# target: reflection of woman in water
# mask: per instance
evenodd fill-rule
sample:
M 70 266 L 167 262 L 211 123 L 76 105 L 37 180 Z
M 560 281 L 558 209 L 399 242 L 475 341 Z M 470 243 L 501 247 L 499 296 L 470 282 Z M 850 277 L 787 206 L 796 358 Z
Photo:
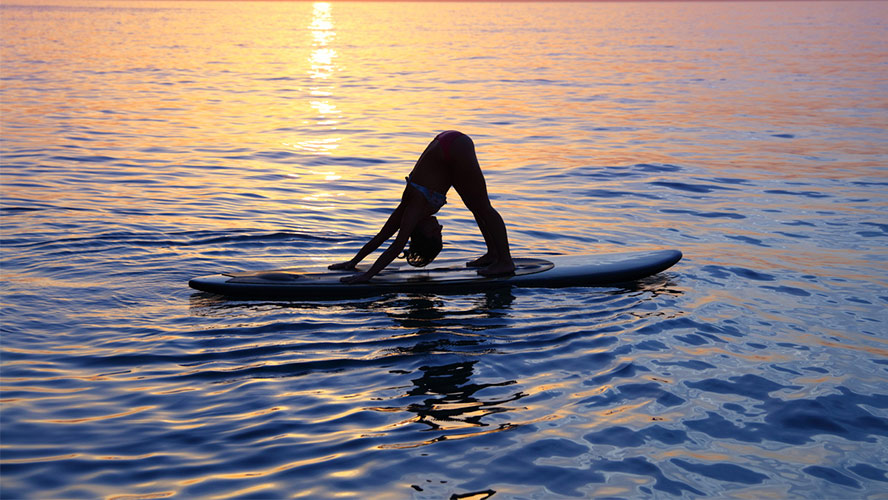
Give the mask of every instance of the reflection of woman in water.
M 397 236 L 389 248 L 383 252 L 368 271 L 342 278 L 343 283 L 365 283 L 387 266 L 399 255 L 410 239 L 410 248 L 404 253 L 409 264 L 419 267 L 425 266 L 435 258 L 442 248 L 441 227 L 434 215 L 446 203 L 445 196 L 451 186 L 455 188 L 466 206 L 473 214 L 487 246 L 487 254 L 466 264 L 470 267 L 478 267 L 478 273 L 487 276 L 511 274 L 515 268 L 511 257 L 504 221 L 490 203 L 485 181 L 476 156 L 472 139 L 458 131 L 446 131 L 435 137 L 422 154 L 407 179 L 407 183 L 400 202 L 380 231 L 350 261 L 329 266 L 333 270 L 355 269 L 357 264 L 397 232 Z

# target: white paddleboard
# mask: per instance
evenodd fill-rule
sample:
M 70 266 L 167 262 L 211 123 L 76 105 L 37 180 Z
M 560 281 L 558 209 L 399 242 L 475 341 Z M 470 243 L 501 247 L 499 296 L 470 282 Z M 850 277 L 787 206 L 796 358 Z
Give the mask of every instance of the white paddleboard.
M 416 293 L 456 293 L 481 291 L 497 287 L 547 287 L 603 286 L 638 280 L 669 268 L 683 258 L 679 250 L 652 251 L 566 256 L 548 256 L 544 259 L 532 258 L 515 258 L 516 270 L 514 276 L 486 277 L 478 275 L 475 269 L 465 267 L 464 261 L 436 261 L 423 268 L 413 268 L 406 264 L 390 266 L 364 284 L 345 284 L 340 282 L 340 278 L 355 271 L 330 271 L 323 267 L 311 268 L 293 268 L 216 274 L 192 279 L 188 285 L 195 289 L 236 298 L 284 300 L 324 300 L 407 292 Z M 357 268 L 364 271 L 369 265 Z

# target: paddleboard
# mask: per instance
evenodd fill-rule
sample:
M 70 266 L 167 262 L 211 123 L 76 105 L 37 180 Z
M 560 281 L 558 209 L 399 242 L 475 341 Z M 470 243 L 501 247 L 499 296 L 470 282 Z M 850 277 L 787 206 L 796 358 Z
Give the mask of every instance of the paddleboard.
M 548 256 L 544 258 L 515 258 L 516 270 L 512 276 L 486 277 L 478 275 L 475 269 L 465 267 L 465 261 L 436 261 L 423 268 L 415 268 L 408 265 L 391 265 L 365 284 L 345 284 L 340 282 L 340 278 L 355 271 L 329 271 L 325 267 L 309 268 L 292 268 L 216 274 L 192 279 L 188 285 L 195 289 L 236 298 L 286 300 L 323 300 L 380 295 L 388 293 L 456 293 L 481 291 L 498 287 L 544 287 L 548 288 L 594 286 L 603 286 L 633 281 L 658 273 L 672 266 L 683 257 L 679 250 L 650 251 L 564 256 Z M 358 271 L 368 269 L 368 265 L 358 267 Z

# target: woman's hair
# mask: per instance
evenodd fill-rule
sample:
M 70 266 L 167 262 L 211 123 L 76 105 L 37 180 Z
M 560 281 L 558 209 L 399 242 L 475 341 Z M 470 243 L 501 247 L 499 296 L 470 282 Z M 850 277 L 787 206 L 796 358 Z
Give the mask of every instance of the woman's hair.
M 411 235 L 409 249 L 405 250 L 404 256 L 410 265 L 416 267 L 424 267 L 435 259 L 441 250 L 443 246 L 442 238 L 439 232 L 435 236 L 429 239 L 428 235 L 417 229 Z

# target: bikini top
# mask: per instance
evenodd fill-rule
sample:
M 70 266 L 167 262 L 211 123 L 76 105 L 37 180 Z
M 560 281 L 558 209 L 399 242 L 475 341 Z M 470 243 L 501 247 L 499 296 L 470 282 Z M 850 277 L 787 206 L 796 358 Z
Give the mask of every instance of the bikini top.
M 411 181 L 409 176 L 405 178 L 408 184 L 413 187 L 422 194 L 433 208 L 433 214 L 439 211 L 442 206 L 446 203 L 446 197 L 445 195 L 418 184 Z

